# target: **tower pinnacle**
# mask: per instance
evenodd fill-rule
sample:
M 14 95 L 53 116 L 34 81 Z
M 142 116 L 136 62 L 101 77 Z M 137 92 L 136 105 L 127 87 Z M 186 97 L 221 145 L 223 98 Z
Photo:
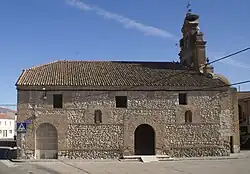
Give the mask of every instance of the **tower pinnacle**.
M 195 14 L 191 12 L 190 4 L 190 0 L 189 0 L 187 5 L 188 11 L 186 14 L 183 25 L 181 30 L 182 34 L 182 38 L 180 40 L 180 47 L 181 49 L 179 54 L 180 58 L 180 63 L 187 67 L 195 69 L 199 71 L 203 69 L 203 67 L 207 64 L 206 59 L 206 42 L 203 37 L 203 33 L 200 31 L 199 24 L 199 15 Z M 207 65 L 205 69 L 211 69 L 212 72 L 212 66 Z

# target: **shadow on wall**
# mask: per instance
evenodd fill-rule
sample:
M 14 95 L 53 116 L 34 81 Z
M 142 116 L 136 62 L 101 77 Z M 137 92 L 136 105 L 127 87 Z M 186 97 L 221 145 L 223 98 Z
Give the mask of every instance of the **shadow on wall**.
M 241 148 L 240 146 L 241 150 L 250 150 L 250 139 L 248 138 L 246 142 L 243 144 L 241 144 Z

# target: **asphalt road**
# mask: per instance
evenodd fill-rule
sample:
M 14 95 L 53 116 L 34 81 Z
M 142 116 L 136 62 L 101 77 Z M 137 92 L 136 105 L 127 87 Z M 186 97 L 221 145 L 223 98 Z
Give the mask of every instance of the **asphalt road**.
M 6 166 L 1 160 L 0 162 L 0 174 L 27 174 L 29 173 L 24 171 L 17 169 L 19 168 L 10 167 Z
M 10 161 L 6 160 L 7 161 L 0 160 L 0 174 L 62 174 L 56 171 L 52 169 L 54 168 L 49 168 L 45 166 L 41 165 L 39 165 L 39 162 L 33 163 L 14 163 Z M 54 165 L 56 165 L 55 163 Z
M 12 165 L 10 168 L 0 162 L 0 174 L 108 174 L 145 174 L 149 174 L 153 173 L 158 174 L 219 174 L 250 174 L 250 158 L 243 158 L 241 159 L 205 160 L 192 160 L 176 161 L 154 162 L 150 163 L 132 162 L 107 161 L 105 160 L 101 161 L 87 160 L 77 160 L 57 161 L 51 162 L 47 161 L 41 162 L 26 162 Z

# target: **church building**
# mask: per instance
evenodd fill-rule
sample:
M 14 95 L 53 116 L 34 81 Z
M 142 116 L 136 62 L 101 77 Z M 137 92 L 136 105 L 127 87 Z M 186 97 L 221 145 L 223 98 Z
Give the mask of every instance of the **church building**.
M 239 151 L 240 142 L 239 137 L 238 102 L 236 89 L 231 87 L 229 81 L 224 77 L 215 73 L 213 67 L 208 64 L 206 53 L 206 42 L 203 37 L 203 33 L 199 29 L 199 16 L 188 11 L 181 31 L 183 35 L 180 41 L 180 62 L 147 62 L 125 61 L 94 61 L 70 60 L 57 61 L 23 70 L 16 84 L 18 99 L 17 107 L 18 122 L 33 122 L 28 125 L 26 133 L 18 134 L 17 138 L 18 144 L 21 149 L 19 156 L 23 158 L 48 159 L 54 158 L 63 159 L 95 159 L 120 158 L 125 156 L 156 155 L 167 155 L 171 157 L 223 156 Z

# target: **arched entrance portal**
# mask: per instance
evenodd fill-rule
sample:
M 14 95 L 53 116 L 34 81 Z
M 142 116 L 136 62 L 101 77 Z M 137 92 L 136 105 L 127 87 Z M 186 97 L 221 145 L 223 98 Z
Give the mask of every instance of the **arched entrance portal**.
M 153 128 L 150 125 L 146 124 L 142 124 L 137 127 L 134 134 L 134 151 L 135 155 L 155 155 L 155 132 Z
M 47 123 L 43 123 L 37 128 L 36 133 L 36 158 L 39 159 L 57 159 L 58 145 L 58 137 L 56 128 L 51 124 Z

